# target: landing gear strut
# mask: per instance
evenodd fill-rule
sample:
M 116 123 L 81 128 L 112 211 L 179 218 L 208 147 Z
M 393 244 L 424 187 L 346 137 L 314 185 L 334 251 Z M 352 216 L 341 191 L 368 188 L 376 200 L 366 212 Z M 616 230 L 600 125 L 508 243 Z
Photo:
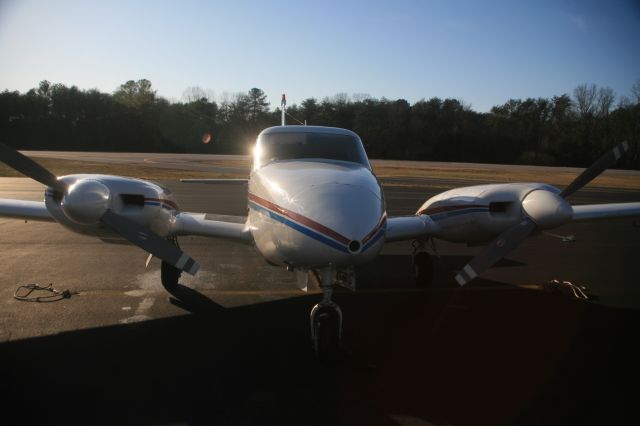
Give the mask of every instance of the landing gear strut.
M 178 286 L 178 282 L 181 275 L 182 271 L 174 266 L 162 260 L 161 269 L 161 282 L 164 288 L 169 292 L 176 290 Z
M 328 362 L 335 361 L 339 354 L 342 331 L 342 313 L 338 305 L 332 301 L 333 287 L 336 281 L 336 269 L 332 267 L 327 267 L 319 271 L 320 284 L 323 291 L 323 297 L 321 301 L 312 308 L 310 315 L 311 335 L 314 350 L 318 359 L 323 362 Z
M 182 272 L 183 271 L 164 261 L 162 261 L 161 266 L 161 282 L 164 288 L 170 293 L 176 290 L 178 286 L 178 282 Z M 170 241 L 179 248 L 179 246 L 176 238 L 174 238 Z

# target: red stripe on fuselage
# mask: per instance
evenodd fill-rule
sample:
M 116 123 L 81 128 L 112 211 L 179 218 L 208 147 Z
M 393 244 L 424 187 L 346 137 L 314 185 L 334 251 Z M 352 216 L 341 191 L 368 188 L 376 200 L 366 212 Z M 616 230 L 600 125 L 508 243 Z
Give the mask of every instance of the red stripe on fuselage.
M 349 239 L 329 228 L 304 216 L 286 209 L 251 193 L 248 194 L 249 200 L 256 202 L 264 207 L 296 221 L 297 222 L 308 227 L 324 234 L 343 244 L 348 245 L 350 241 Z

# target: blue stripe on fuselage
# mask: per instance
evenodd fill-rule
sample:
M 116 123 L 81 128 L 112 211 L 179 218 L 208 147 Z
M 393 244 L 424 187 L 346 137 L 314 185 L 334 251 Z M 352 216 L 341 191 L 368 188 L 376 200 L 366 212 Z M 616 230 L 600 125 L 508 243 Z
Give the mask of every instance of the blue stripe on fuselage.
M 362 253 L 363 252 L 367 250 L 381 238 L 384 234 L 386 230 L 386 226 L 383 226 L 377 233 L 362 249 Z
M 348 253 L 347 248 L 339 243 L 332 240 L 327 237 L 288 219 L 287 218 L 272 211 L 252 201 L 249 201 L 249 207 L 268 216 L 273 219 L 286 225 L 308 236 L 333 248 L 344 253 Z

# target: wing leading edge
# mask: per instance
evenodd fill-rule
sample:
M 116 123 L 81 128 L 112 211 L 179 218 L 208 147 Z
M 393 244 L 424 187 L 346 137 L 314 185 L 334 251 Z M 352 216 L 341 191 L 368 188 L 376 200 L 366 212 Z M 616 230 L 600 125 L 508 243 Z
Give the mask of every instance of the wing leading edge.
M 435 222 L 427 215 L 413 215 L 409 216 L 403 216 L 391 217 L 387 219 L 385 239 L 386 242 L 390 242 L 408 240 L 427 237 L 430 236 L 437 236 L 439 228 Z
M 632 203 L 617 203 L 607 204 L 585 205 L 572 205 L 573 213 L 572 221 L 581 221 L 605 219 L 640 216 L 640 202 L 636 202 Z
M 252 234 L 246 224 L 246 217 L 227 216 L 198 213 L 183 213 L 176 215 L 171 227 L 171 234 L 176 236 L 183 235 L 195 235 L 218 238 L 224 238 L 248 242 L 253 240 Z M 44 202 L 7 199 L 0 199 L 0 217 L 38 221 L 56 222 L 54 218 L 49 214 Z
M 253 241 L 253 237 L 249 228 L 246 224 L 246 217 L 226 216 L 205 214 L 201 213 L 183 213 L 176 214 L 175 221 L 172 225 L 172 235 L 178 236 L 183 235 L 195 235 L 218 238 L 223 238 L 243 241 L 249 243 Z
M 4 217 L 37 221 L 54 221 L 47 209 L 44 202 L 31 201 L 7 199 L 0 199 L 0 217 Z
M 408 240 L 429 237 L 438 237 L 440 230 L 437 224 L 427 215 L 412 215 L 410 216 L 403 216 L 391 217 L 387 219 L 387 227 L 385 241 L 390 242 Z M 632 203 L 618 203 L 586 205 L 572 205 L 573 215 L 571 219 L 572 222 L 599 220 L 632 217 L 640 217 L 640 202 L 634 202 Z

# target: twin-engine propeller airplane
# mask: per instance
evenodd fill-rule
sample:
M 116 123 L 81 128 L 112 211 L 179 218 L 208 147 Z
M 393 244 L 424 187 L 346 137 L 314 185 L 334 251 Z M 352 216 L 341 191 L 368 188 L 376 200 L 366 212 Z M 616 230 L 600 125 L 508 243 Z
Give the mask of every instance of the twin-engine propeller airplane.
M 32 220 L 55 221 L 72 231 L 109 241 L 118 238 L 127 240 L 162 260 L 161 281 L 169 291 L 176 289 L 182 270 L 195 275 L 200 265 L 178 247 L 177 238 L 182 235 L 201 235 L 252 243 L 267 262 L 297 271 L 300 287 L 305 288 L 309 270 L 317 276 L 323 292 L 322 300 L 311 310 L 311 335 L 315 350 L 320 357 L 331 356 L 339 344 L 342 326 L 342 313 L 332 299 L 334 285 L 355 286 L 354 266 L 373 261 L 387 241 L 416 240 L 421 248 L 413 259 L 419 279 L 429 278 L 432 262 L 424 248 L 429 238 L 471 244 L 488 244 L 487 248 L 465 266 L 455 278 L 461 286 L 473 279 L 506 255 L 532 233 L 557 227 L 567 222 L 640 215 L 640 203 L 571 206 L 565 199 L 615 163 L 627 148 L 626 142 L 613 148 L 563 190 L 545 184 L 531 183 L 493 184 L 454 189 L 432 197 L 411 216 L 388 217 L 381 185 L 373 173 L 361 140 L 354 132 L 339 128 L 283 125 L 266 129 L 259 134 L 254 151 L 253 164 L 248 181 L 248 216 L 240 223 L 211 220 L 204 214 L 182 212 L 172 194 L 163 186 L 143 180 L 107 175 L 81 174 L 56 177 L 43 167 L 9 147 L 0 144 L 0 160 L 16 170 L 45 185 L 44 202 L 0 199 L 0 216 Z

